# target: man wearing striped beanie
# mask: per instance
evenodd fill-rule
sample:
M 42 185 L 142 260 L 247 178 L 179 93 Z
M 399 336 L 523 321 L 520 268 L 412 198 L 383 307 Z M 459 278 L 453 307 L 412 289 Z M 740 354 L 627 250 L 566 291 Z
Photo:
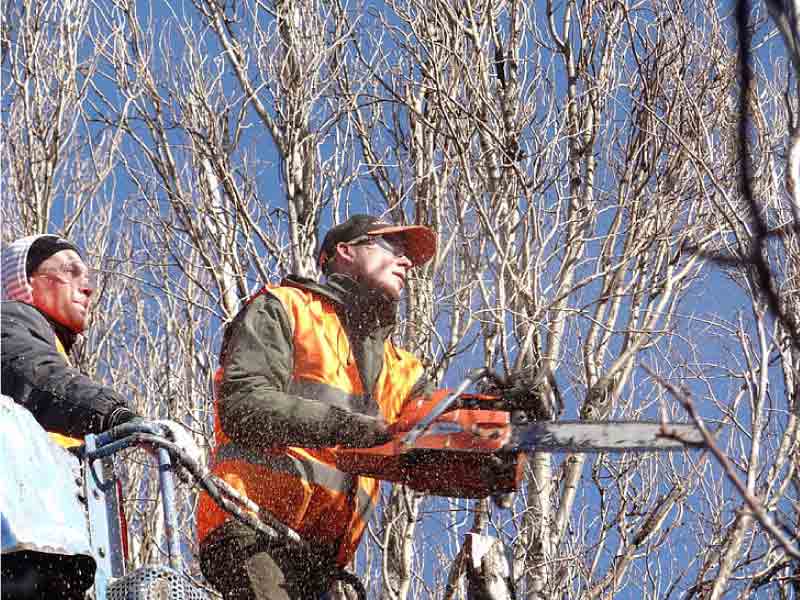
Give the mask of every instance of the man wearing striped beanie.
M 94 288 L 93 278 L 77 247 L 70 241 L 55 235 L 36 235 L 18 239 L 2 249 L 2 301 L 0 305 L 0 392 L 3 403 L 13 401 L 29 410 L 55 443 L 67 448 L 81 444 L 85 435 L 100 432 L 141 417 L 131 409 L 125 397 L 114 390 L 92 380 L 71 365 L 68 354 L 77 336 L 88 327 L 89 305 Z M 15 600 L 25 598 L 55 598 L 83 600 L 86 590 L 93 584 L 96 567 L 94 557 L 82 554 L 65 555 L 14 548 L 7 552 L 4 545 L 2 559 L 2 600 Z M 162 426 L 167 437 L 195 462 L 200 461 L 200 452 L 191 435 L 181 424 L 171 420 L 156 420 L 149 422 Z
M 2 304 L 0 310 L 1 393 L 28 409 L 55 442 L 64 447 L 78 446 L 86 434 L 100 432 L 137 417 L 121 394 L 90 379 L 70 364 L 68 355 L 77 335 L 87 328 L 89 304 L 93 289 L 90 273 L 76 245 L 56 235 L 37 235 L 19 239 L 2 249 Z M 3 598 L 83 598 L 85 592 L 93 583 L 96 562 L 88 555 L 61 555 L 29 550 L 21 550 L 2 554 L 2 578 Z
M 54 235 L 37 235 L 20 239 L 5 247 L 2 258 L 2 287 L 3 301 L 0 307 L 2 371 L 1 392 L 28 408 L 47 431 L 60 435 L 62 446 L 77 445 L 85 434 L 101 432 L 136 417 L 125 398 L 112 389 L 94 382 L 69 364 L 68 354 L 78 335 L 87 328 L 89 304 L 93 289 L 90 273 L 76 246 L 69 241 Z M 73 444 L 63 438 L 78 440 Z
M 55 235 L 36 235 L 18 239 L 2 249 L 2 301 L 0 305 L 0 392 L 3 403 L 13 401 L 29 410 L 55 443 L 66 448 L 82 444 L 85 435 L 104 431 L 140 417 L 131 409 L 125 397 L 108 387 L 93 381 L 71 365 L 68 354 L 77 336 L 88 327 L 89 305 L 94 288 L 93 278 L 77 247 L 70 241 Z M 93 583 L 96 566 L 93 557 L 86 555 L 64 555 L 15 549 L 7 553 L 4 545 L 2 559 L 2 600 L 15 600 L 23 598 L 55 598 L 83 600 L 85 592 Z M 156 420 L 149 423 L 160 425 L 168 438 L 195 462 L 200 461 L 200 452 L 191 435 L 181 424 L 171 420 Z

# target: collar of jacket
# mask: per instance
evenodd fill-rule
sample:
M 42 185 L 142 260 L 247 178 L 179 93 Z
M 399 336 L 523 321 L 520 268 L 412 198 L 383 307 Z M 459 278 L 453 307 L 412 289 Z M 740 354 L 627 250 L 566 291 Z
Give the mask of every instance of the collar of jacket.
M 397 302 L 389 300 L 379 291 L 366 288 L 351 277 L 341 274 L 332 274 L 323 285 L 311 279 L 298 276 L 289 276 L 284 280 L 284 284 L 302 288 L 321 295 L 332 301 L 337 307 L 337 311 L 348 328 L 362 336 L 373 335 L 379 331 L 384 339 L 392 332 L 396 324 Z
M 61 343 L 65 351 L 69 353 L 77 338 L 77 335 L 66 327 L 55 321 L 37 307 L 26 302 L 22 302 L 20 303 L 29 306 L 39 312 L 45 319 L 51 327 Z
M 45 315 L 46 318 L 53 328 L 55 333 L 60 340 L 66 352 L 69 353 L 73 346 L 77 338 L 77 334 L 76 334 L 61 324 L 51 319 Z

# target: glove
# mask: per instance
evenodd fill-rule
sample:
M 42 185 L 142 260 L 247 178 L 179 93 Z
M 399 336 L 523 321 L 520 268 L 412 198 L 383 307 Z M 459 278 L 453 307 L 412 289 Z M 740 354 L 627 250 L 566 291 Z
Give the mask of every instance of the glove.
M 552 373 L 544 377 L 526 370 L 512 373 L 505 377 L 492 373 L 490 377 L 490 383 L 482 392 L 502 397 L 504 403 L 512 412 L 512 418 L 516 421 L 523 421 L 532 420 L 536 421 L 557 419 L 563 411 L 563 407 L 559 391 Z
M 182 425 L 172 420 L 157 420 L 152 423 L 159 425 L 165 430 L 166 436 L 172 443 L 179 447 L 182 452 L 198 466 L 203 465 L 203 454 L 189 431 Z
M 331 411 L 338 425 L 337 441 L 338 445 L 348 448 L 366 448 L 384 444 L 395 437 L 389 432 L 385 423 L 382 419 L 373 417 L 359 413 L 348 412 L 334 407 Z

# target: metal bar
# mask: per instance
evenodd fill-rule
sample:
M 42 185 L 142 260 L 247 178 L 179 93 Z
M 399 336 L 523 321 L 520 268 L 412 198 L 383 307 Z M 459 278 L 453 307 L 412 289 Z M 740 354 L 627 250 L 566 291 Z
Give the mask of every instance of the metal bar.
M 85 444 L 84 457 L 90 460 L 94 460 L 109 457 L 122 450 L 135 446 L 137 442 L 136 438 L 129 437 L 109 443 L 101 447 L 94 447 L 90 448 L 88 444 Z
M 181 556 L 178 534 L 177 516 L 175 512 L 175 486 L 170 455 L 168 450 L 158 446 L 155 453 L 158 463 L 159 480 L 169 563 L 172 568 L 179 572 L 181 565 L 180 560 Z M 146 422 L 132 422 L 114 428 L 106 432 L 99 434 L 91 445 L 87 444 L 85 448 L 85 456 L 90 459 L 106 456 L 110 456 L 119 451 L 147 440 L 148 435 L 163 437 L 163 432 L 160 426 Z
M 163 436 L 164 433 L 161 426 L 153 422 L 141 420 L 133 420 L 114 427 L 108 431 L 102 432 L 96 435 L 96 448 L 101 448 L 107 446 L 112 443 L 137 433 L 142 433 Z
M 157 453 L 161 495 L 169 562 L 170 566 L 177 571 L 181 569 L 180 559 L 181 555 L 178 534 L 177 516 L 175 510 L 175 485 L 173 475 L 171 459 L 168 451 L 163 448 L 158 448 Z
M 113 474 L 113 466 L 109 459 L 97 460 L 89 455 L 96 449 L 96 437 L 90 434 L 85 437 L 86 454 L 83 466 L 83 477 L 85 490 L 90 543 L 97 566 L 97 573 L 95 579 L 95 592 L 98 597 L 105 597 L 105 591 L 111 578 L 117 578 L 125 575 L 125 565 L 117 494 Z
M 512 429 L 511 438 L 505 449 L 512 452 L 557 452 L 580 453 L 607 452 L 672 451 L 704 447 L 704 441 L 698 428 L 690 424 L 673 423 L 608 421 L 602 422 L 580 421 L 548 421 L 514 426 Z

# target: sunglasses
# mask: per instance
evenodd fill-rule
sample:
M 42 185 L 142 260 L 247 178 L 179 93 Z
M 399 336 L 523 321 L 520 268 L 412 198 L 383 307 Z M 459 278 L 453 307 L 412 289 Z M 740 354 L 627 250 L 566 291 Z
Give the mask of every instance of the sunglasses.
M 374 236 L 358 242 L 353 245 L 365 245 L 369 244 L 377 246 L 385 250 L 397 258 L 408 257 L 408 252 L 407 245 L 404 239 L 396 236 Z

